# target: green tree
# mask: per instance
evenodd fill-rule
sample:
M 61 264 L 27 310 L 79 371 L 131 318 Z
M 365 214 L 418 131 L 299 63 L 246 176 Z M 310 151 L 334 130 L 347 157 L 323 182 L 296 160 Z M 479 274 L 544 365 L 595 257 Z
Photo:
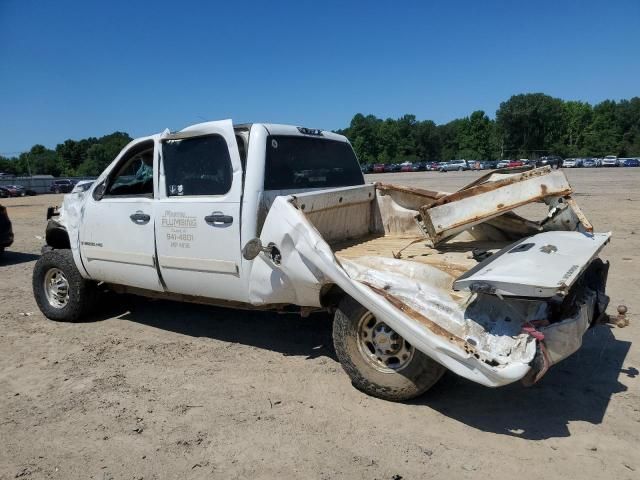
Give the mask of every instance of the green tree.
M 494 123 L 488 117 L 484 111 L 474 111 L 469 118 L 462 119 L 459 125 L 458 132 L 458 140 L 459 150 L 455 156 L 468 159 L 492 159 L 496 157 L 495 137 L 494 133 L 495 127 Z
M 540 93 L 515 95 L 505 102 L 501 103 L 496 115 L 496 120 L 503 134 L 505 146 L 511 154 L 528 155 L 538 153 L 549 153 L 561 143 L 564 132 L 564 112 L 562 100 Z
M 430 120 L 419 122 L 416 128 L 416 153 L 418 157 L 423 160 L 437 160 L 440 158 L 441 146 L 440 136 L 436 124 Z
M 566 157 L 572 157 L 588 155 L 584 148 L 585 142 L 585 135 L 592 120 L 593 110 L 590 104 L 578 101 L 568 101 L 563 104 L 564 113 L 563 114 L 563 121 L 565 125 L 565 131 L 562 142 L 563 146 L 559 149 L 559 153 Z
M 585 132 L 585 149 L 592 155 L 599 156 L 612 155 L 618 155 L 623 137 L 622 132 L 617 121 L 617 106 L 615 101 L 610 100 L 606 100 L 593 107 L 593 118 L 591 123 Z

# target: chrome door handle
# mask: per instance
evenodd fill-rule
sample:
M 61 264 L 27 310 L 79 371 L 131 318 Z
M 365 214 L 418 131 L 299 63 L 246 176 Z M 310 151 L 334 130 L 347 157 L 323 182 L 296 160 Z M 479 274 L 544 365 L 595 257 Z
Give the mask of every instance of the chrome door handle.
M 205 222 L 211 225 L 228 225 L 233 223 L 233 217 L 229 215 L 226 215 L 221 212 L 213 212 L 212 214 L 204 217 Z
M 130 215 L 130 219 L 136 224 L 140 225 L 144 225 L 150 221 L 150 215 L 146 214 L 142 211 L 138 211 L 133 214 Z

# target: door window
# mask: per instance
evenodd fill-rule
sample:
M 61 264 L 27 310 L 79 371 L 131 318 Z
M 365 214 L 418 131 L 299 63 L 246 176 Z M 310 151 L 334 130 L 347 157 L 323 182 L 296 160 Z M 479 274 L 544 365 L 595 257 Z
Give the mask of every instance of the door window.
M 218 134 L 177 140 L 169 140 L 164 142 L 162 148 L 163 163 L 165 171 L 167 196 L 176 196 L 205 195 L 223 195 L 229 192 L 232 182 L 232 169 L 228 146 L 224 138 Z
M 116 173 L 110 182 L 104 196 L 138 196 L 153 197 L 153 141 L 148 141 L 135 146 L 129 151 L 121 161 L 119 167 L 116 168 Z

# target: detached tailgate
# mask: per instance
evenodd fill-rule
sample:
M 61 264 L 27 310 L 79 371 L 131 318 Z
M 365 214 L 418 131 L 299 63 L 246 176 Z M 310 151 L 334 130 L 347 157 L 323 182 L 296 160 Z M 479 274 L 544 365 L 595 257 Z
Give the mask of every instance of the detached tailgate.
M 567 291 L 598 254 L 610 239 L 611 233 L 586 233 L 563 231 L 549 231 L 519 241 L 505 248 L 482 262 L 458 278 L 453 285 L 454 290 L 467 290 L 511 296 L 535 297 L 546 298 Z

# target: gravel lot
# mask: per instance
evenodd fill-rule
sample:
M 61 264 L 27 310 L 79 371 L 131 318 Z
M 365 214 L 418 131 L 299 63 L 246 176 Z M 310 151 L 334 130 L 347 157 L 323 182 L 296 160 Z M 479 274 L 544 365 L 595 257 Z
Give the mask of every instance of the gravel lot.
M 638 381 L 640 328 L 637 323 L 640 305 L 640 168 L 567 170 L 581 207 L 599 231 L 614 231 L 614 238 L 603 256 L 612 262 L 608 291 L 613 305 L 627 304 L 631 326 L 621 329 L 602 325 L 589 331 L 579 352 L 551 370 L 539 385 L 526 389 L 519 384 L 492 390 L 448 374 L 436 387 L 417 401 L 398 405 L 368 397 L 354 389 L 335 358 L 330 335 L 331 319 L 324 314 L 302 319 L 295 316 L 231 310 L 119 296 L 105 298 L 97 316 L 87 323 L 65 324 L 48 321 L 38 311 L 31 292 L 31 271 L 41 248 L 46 206 L 60 203 L 61 197 L 52 195 L 2 200 L 13 222 L 16 240 L 0 263 L 0 479 L 59 478 L 131 479 L 174 478 L 344 478 L 383 479 L 446 478 L 568 478 L 639 479 L 640 471 L 640 392 Z M 475 172 L 422 173 L 372 174 L 368 179 L 452 191 L 478 177 Z

